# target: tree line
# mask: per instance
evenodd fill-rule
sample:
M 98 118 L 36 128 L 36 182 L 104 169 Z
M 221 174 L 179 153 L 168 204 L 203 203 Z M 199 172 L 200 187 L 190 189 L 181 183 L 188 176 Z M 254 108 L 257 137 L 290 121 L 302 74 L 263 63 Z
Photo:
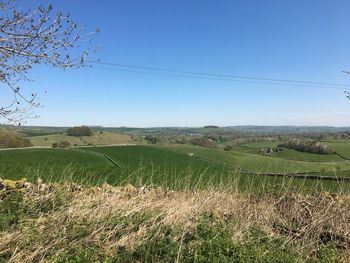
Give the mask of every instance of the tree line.
M 325 144 L 320 142 L 310 140 L 294 139 L 289 139 L 289 140 L 278 145 L 279 147 L 283 147 L 296 150 L 298 151 L 305 152 L 321 154 L 332 154 L 336 152 L 333 149 L 329 147 Z

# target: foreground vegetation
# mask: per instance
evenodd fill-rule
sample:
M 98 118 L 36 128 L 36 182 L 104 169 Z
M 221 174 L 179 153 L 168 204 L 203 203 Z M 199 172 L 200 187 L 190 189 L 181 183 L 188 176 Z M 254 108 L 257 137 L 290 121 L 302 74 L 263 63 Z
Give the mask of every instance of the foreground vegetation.
M 302 194 L 294 188 L 280 186 L 277 191 L 268 191 L 263 194 L 241 193 L 224 188 L 218 189 L 173 191 L 162 188 L 143 187 L 137 188 L 130 185 L 114 187 L 105 184 L 101 187 L 83 187 L 73 184 L 44 184 L 40 181 L 29 186 L 26 193 L 10 192 L 1 195 L 0 218 L 0 262 L 177 262 L 350 262 L 350 234 L 349 223 L 350 195 L 322 193 Z

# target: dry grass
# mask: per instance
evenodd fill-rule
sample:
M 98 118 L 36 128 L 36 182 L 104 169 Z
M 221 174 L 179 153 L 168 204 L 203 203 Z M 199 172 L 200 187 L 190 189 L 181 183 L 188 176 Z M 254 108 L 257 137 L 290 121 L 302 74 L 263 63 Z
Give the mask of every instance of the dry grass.
M 100 248 L 99 254 L 114 255 L 116 248 L 131 249 L 145 240 L 150 228 L 156 231 L 164 225 L 181 228 L 177 240 L 181 243 L 184 236 L 195 228 L 199 217 L 205 213 L 210 212 L 221 222 L 225 223 L 233 240 L 244 243 L 248 231 L 253 227 L 259 227 L 271 238 L 283 239 L 283 245 L 293 245 L 297 252 L 309 258 L 313 258 L 320 247 L 330 242 L 335 242 L 342 262 L 350 262 L 350 196 L 324 193 L 312 194 L 302 194 L 287 190 L 284 194 L 267 194 L 259 195 L 222 191 L 173 191 L 160 188 L 152 188 L 143 187 L 137 189 L 130 185 L 122 187 L 113 187 L 106 184 L 101 187 L 85 188 L 74 185 L 44 185 L 39 183 L 30 186 L 24 197 L 27 205 L 33 207 L 43 206 L 50 200 L 50 211 L 43 211 L 21 223 L 19 227 L 14 227 L 1 233 L 0 246 L 1 253 L 10 255 L 9 262 L 49 262 L 54 261 L 69 248 L 79 244 Z M 180 251 L 178 261 L 181 262 Z

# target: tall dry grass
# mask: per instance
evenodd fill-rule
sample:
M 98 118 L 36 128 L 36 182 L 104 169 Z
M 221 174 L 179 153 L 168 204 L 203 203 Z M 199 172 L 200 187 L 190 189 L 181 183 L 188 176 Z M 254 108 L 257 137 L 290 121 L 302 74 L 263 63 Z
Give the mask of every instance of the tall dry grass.
M 0 256 L 6 257 L 9 262 L 50 262 L 59 261 L 72 247 L 93 247 L 98 254 L 113 256 L 117 250 L 131 250 L 141 244 L 162 234 L 162 228 L 166 226 L 176 228 L 181 230 L 172 238 L 181 245 L 174 261 L 181 262 L 182 255 L 181 248 L 185 236 L 194 231 L 202 214 L 212 213 L 225 227 L 234 242 L 245 243 L 250 228 L 258 228 L 265 232 L 268 238 L 283 240 L 279 249 L 291 245 L 297 253 L 311 260 L 315 259 L 320 248 L 328 244 L 335 244 L 339 262 L 350 262 L 350 195 L 343 193 L 332 194 L 327 192 L 306 193 L 290 184 L 290 179 L 286 179 L 276 188 L 268 190 L 268 186 L 261 185 L 262 191 L 257 191 L 255 186 L 247 184 L 251 191 L 241 191 L 237 180 L 233 179 L 231 183 L 214 184 L 205 188 L 199 187 L 190 187 L 175 191 L 163 186 L 147 185 L 140 179 L 138 187 L 127 184 L 127 179 L 124 186 L 111 186 L 107 184 L 83 187 L 68 181 L 44 184 L 40 181 L 29 186 L 27 192 L 23 194 L 24 214 L 20 221 L 0 233 Z M 7 199 L 3 197 L 1 202 Z M 150 229 L 153 234 L 149 235 Z

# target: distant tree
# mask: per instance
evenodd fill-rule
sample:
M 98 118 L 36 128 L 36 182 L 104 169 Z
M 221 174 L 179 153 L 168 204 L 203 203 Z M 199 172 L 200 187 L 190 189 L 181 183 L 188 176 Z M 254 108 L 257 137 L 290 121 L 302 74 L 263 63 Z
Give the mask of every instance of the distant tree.
M 158 140 L 157 137 L 149 135 L 148 134 L 145 138 L 146 141 L 151 144 L 156 144 Z
M 67 131 L 67 135 L 80 137 L 83 136 L 91 136 L 95 133 L 93 133 L 92 129 L 87 126 L 77 126 L 75 127 L 69 128 Z
M 37 64 L 43 64 L 65 69 L 72 68 L 77 68 L 86 65 L 89 49 L 81 49 L 80 45 L 84 42 L 87 43 L 91 38 L 92 34 L 82 34 L 83 27 L 70 20 L 69 14 L 65 15 L 61 13 L 54 13 L 52 5 L 46 7 L 40 6 L 33 9 L 25 9 L 19 6 L 17 0 L 0 0 L 0 82 L 8 88 L 8 93 L 13 95 L 11 100 L 0 106 L 0 121 L 4 121 L 20 124 L 21 121 L 33 115 L 32 109 L 39 106 L 37 93 L 25 92 L 20 88 L 20 82 L 29 80 L 27 74 L 32 67 Z M 76 48 L 78 51 L 74 57 L 71 53 Z

